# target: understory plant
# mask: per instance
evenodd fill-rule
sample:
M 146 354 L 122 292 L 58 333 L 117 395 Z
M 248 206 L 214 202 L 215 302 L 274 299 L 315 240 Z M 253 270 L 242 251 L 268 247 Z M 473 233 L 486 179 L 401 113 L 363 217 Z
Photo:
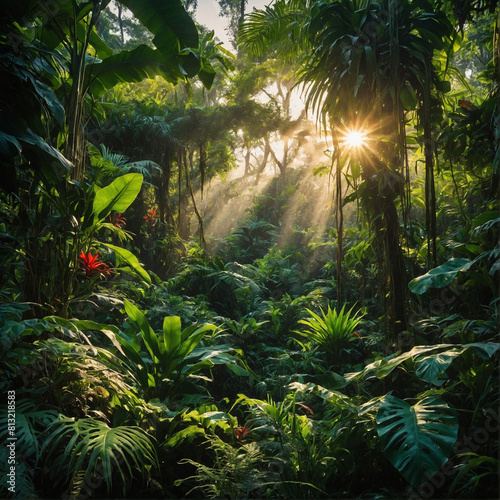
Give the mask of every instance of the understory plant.
M 330 362 L 335 365 L 342 365 L 353 352 L 354 348 L 353 343 L 359 340 L 361 335 L 354 331 L 361 322 L 364 314 L 360 311 L 353 313 L 354 306 L 346 312 L 345 305 L 338 311 L 328 306 L 326 313 L 321 308 L 321 316 L 308 309 L 311 318 L 299 320 L 299 324 L 306 326 L 305 330 L 295 330 L 295 333 L 318 345 L 322 349 L 326 351 Z

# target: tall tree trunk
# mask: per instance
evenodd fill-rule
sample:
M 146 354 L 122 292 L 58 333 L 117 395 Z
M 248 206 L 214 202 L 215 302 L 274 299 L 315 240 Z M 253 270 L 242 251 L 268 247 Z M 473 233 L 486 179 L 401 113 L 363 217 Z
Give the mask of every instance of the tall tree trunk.
M 343 282 L 342 277 L 343 251 L 343 208 L 342 185 L 342 168 L 340 146 L 336 133 L 334 132 L 333 138 L 334 156 L 333 160 L 335 163 L 335 212 L 337 231 L 336 267 L 337 279 L 337 307 L 339 308 L 342 301 Z M 334 130 L 333 125 L 331 130 Z
M 426 213 L 427 251 L 427 263 L 428 269 L 437 267 L 437 255 L 436 241 L 437 237 L 436 222 L 436 202 L 433 159 L 433 148 L 431 130 L 431 68 L 432 62 L 429 55 L 425 62 L 425 75 L 423 111 L 425 171 L 425 191 Z
M 190 169 L 188 169 L 188 165 L 185 163 L 185 168 L 186 182 L 190 195 L 193 204 L 193 208 L 199 224 L 199 231 L 200 245 L 204 250 L 206 247 L 206 242 L 204 236 L 204 222 L 202 217 L 198 209 L 195 198 L 190 178 L 189 171 L 193 169 L 193 155 L 194 151 L 189 155 L 190 165 Z
M 383 203 L 384 205 L 384 219 L 386 235 L 386 244 L 389 269 L 389 277 L 391 297 L 391 322 L 396 336 L 407 328 L 406 315 L 406 311 L 407 279 L 405 265 L 399 238 L 399 217 L 394 202 L 391 198 L 385 198 Z

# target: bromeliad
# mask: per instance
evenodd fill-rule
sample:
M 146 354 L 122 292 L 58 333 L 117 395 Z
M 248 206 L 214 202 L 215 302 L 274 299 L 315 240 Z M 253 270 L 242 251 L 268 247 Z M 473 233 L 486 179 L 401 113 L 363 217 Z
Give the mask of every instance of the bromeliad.
M 82 250 L 78 259 L 82 263 L 84 267 L 86 277 L 89 278 L 96 274 L 105 275 L 110 275 L 110 270 L 107 264 L 102 261 L 98 259 L 98 253 L 92 255 L 90 251 L 87 254 Z

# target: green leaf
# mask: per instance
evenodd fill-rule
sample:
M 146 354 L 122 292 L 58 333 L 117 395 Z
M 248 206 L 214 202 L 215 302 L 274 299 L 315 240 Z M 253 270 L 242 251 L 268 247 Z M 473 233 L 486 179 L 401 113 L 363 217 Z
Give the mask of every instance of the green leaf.
M 151 285 L 152 283 L 151 278 L 145 269 L 141 265 L 137 258 L 129 251 L 123 248 L 107 243 L 101 243 L 114 251 L 119 259 L 130 267 L 133 271 L 136 274 L 148 284 Z
M 176 433 L 172 436 L 167 439 L 161 446 L 168 449 L 170 448 L 174 448 L 182 443 L 186 440 L 190 443 L 198 436 L 203 435 L 203 437 L 206 433 L 205 429 L 196 425 L 192 425 Z
M 139 327 L 141 331 L 144 343 L 154 361 L 160 359 L 162 355 L 159 345 L 157 335 L 149 324 L 149 323 L 145 315 L 134 305 L 127 301 L 124 301 L 125 310 L 128 315 Z
M 205 329 L 197 329 L 193 334 L 183 341 L 176 353 L 176 357 L 183 359 L 189 355 L 193 350 L 201 341 L 205 335 Z
M 0 131 L 0 153 L 9 156 L 15 156 L 21 154 L 22 150 L 22 146 L 16 137 L 12 135 L 2 131 Z
M 70 170 L 72 166 L 71 162 L 64 157 L 60 152 L 45 141 L 38 135 L 33 132 L 29 127 L 23 132 L 16 137 L 19 142 L 23 143 L 23 152 L 29 150 L 38 158 L 41 168 L 50 181 L 57 182 Z
M 413 406 L 398 398 L 388 394 L 381 401 L 376 418 L 377 432 L 384 449 L 384 453 L 395 467 L 412 486 L 418 487 L 428 481 L 430 477 L 442 467 L 450 456 L 458 435 L 458 419 L 455 411 L 439 398 L 434 396 L 426 397 Z
M 430 288 L 442 288 L 446 286 L 471 262 L 470 259 L 464 258 L 452 258 L 440 266 L 431 270 L 427 273 L 412 280 L 408 285 L 409 289 L 414 293 L 420 295 L 426 292 Z
M 117 178 L 109 185 L 101 189 L 96 193 L 93 205 L 93 212 L 98 219 L 102 220 L 108 216 L 113 210 L 119 213 L 123 213 L 136 198 L 142 186 L 143 176 L 137 173 L 130 173 Z
M 401 101 L 405 110 L 409 111 L 415 109 L 417 102 L 417 97 L 415 91 L 411 85 L 407 84 L 406 86 L 401 89 L 400 96 Z
M 48 453 L 50 456 L 56 449 L 58 450 L 68 442 L 61 455 L 56 458 L 56 462 L 67 465 L 68 473 L 73 475 L 84 468 L 85 474 L 84 482 L 93 473 L 99 471 L 99 475 L 105 482 L 109 493 L 112 488 L 114 473 L 118 473 L 121 478 L 121 484 L 125 485 L 132 474 L 133 469 L 144 470 L 148 464 L 158 468 L 158 460 L 151 439 L 145 431 L 139 427 L 123 426 L 111 428 L 104 422 L 91 418 L 85 418 L 76 421 L 72 418 L 61 416 L 57 421 L 50 425 L 45 447 L 50 446 Z M 124 495 L 126 490 L 124 485 Z
M 128 82 L 139 82 L 146 78 L 153 78 L 157 75 L 174 84 L 184 77 L 181 65 L 181 59 L 177 52 L 169 54 L 163 53 L 146 45 L 141 45 L 131 50 L 124 50 L 99 62 L 86 65 L 86 86 L 89 93 L 96 99 L 102 96 L 107 91 L 119 83 Z
M 165 317 L 163 325 L 163 340 L 165 348 L 165 352 L 169 355 L 173 354 L 179 346 L 181 342 L 181 319 L 177 315 L 172 317 Z
M 415 374 L 423 380 L 438 386 L 442 385 L 447 379 L 443 376 L 446 375 L 446 370 L 450 365 L 454 359 L 462 354 L 464 350 L 463 348 L 457 348 L 441 353 L 433 354 L 420 359 Z
M 153 42 L 158 49 L 163 50 L 169 50 L 187 47 L 197 48 L 199 42 L 198 31 L 194 22 L 183 6 L 181 0 L 170 0 L 166 2 L 163 0 L 149 0 L 146 2 L 142 0 L 120 0 L 120 3 L 124 5 L 133 12 L 135 17 L 152 33 L 155 35 Z
M 451 85 L 450 81 L 442 81 L 439 80 L 435 81 L 435 86 L 438 91 L 445 93 L 447 93 L 451 91 Z

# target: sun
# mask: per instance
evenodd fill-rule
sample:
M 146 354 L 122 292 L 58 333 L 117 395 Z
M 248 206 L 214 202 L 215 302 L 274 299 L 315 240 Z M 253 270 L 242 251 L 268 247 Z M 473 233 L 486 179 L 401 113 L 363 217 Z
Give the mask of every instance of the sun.
M 349 148 L 353 149 L 357 149 L 362 147 L 366 145 L 366 134 L 357 130 L 348 130 L 344 137 L 343 144 Z

